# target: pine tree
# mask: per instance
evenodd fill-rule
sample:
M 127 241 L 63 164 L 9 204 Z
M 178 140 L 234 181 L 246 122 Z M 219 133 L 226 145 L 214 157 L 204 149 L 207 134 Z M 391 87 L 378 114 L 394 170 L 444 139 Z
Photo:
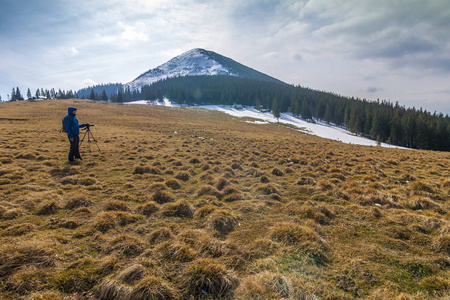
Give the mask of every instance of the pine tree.
M 14 87 L 13 86 L 10 98 L 10 101 L 15 101 L 17 100 L 16 96 L 16 92 Z
M 280 106 L 278 101 L 277 98 L 275 98 L 272 103 L 272 112 L 275 118 L 277 118 L 277 122 L 279 122 L 280 114 Z
M 103 89 L 101 96 L 101 100 L 105 101 L 109 100 L 108 99 L 105 89 Z
M 89 98 L 91 100 L 96 100 L 94 89 L 91 89 L 90 95 Z
M 30 90 L 28 87 L 27 94 L 27 99 L 31 99 L 32 97 L 32 95 Z
M 24 100 L 23 96 L 22 96 L 20 91 L 18 86 L 16 89 L 16 95 L 15 93 L 16 100 Z
M 35 95 L 36 98 L 39 98 L 40 96 L 40 91 L 41 90 L 37 89 Z

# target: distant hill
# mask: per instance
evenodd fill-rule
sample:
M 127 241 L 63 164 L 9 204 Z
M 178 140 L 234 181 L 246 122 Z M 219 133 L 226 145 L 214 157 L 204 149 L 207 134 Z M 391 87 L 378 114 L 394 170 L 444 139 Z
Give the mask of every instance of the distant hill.
M 133 90 L 139 89 L 146 85 L 149 85 L 155 82 L 166 78 L 203 75 L 225 75 L 257 80 L 282 83 L 282 81 L 243 65 L 229 58 L 216 53 L 212 51 L 197 48 L 186 52 L 176 57 L 161 65 L 142 74 L 129 83 L 125 84 L 124 89 L 129 88 Z

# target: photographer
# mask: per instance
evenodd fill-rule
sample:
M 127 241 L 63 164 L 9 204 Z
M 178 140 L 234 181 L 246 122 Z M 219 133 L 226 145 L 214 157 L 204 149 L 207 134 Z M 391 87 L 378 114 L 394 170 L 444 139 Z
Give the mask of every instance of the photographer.
M 82 160 L 79 150 L 79 128 L 83 128 L 87 126 L 87 124 L 79 124 L 76 116 L 77 108 L 73 107 L 68 107 L 68 115 L 64 119 L 64 124 L 70 143 L 70 150 L 68 158 L 69 162 L 74 162 L 76 158 Z

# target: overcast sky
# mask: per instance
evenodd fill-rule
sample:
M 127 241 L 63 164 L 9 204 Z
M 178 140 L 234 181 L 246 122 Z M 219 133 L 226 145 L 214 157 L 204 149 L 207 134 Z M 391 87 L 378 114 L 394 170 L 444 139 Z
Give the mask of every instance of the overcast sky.
M 77 89 L 95 84 L 115 82 L 127 83 L 143 73 L 192 48 L 204 48 L 231 58 L 245 65 L 291 84 L 372 100 L 387 99 L 402 105 L 450 114 L 450 0 L 255 0 L 68 0 L 0 0 L 0 94 L 3 100 L 18 86 L 23 95 L 29 87 L 34 95 L 36 88 Z

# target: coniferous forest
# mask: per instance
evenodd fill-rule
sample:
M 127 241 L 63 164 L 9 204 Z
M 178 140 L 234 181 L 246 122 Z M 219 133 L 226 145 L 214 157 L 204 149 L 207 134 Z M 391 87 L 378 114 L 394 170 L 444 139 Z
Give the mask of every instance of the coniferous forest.
M 169 78 L 144 87 L 139 92 L 124 91 L 124 101 L 142 99 L 153 100 L 162 99 L 163 95 L 175 103 L 189 105 L 216 104 L 253 106 L 273 110 L 275 101 L 280 112 L 290 112 L 294 115 L 310 121 L 324 121 L 349 129 L 352 133 L 394 145 L 418 149 L 445 151 L 450 151 L 450 119 L 448 115 L 432 113 L 422 109 L 408 108 L 389 101 L 369 101 L 365 99 L 345 97 L 331 93 L 281 83 L 265 82 L 228 76 L 192 76 L 188 77 Z

